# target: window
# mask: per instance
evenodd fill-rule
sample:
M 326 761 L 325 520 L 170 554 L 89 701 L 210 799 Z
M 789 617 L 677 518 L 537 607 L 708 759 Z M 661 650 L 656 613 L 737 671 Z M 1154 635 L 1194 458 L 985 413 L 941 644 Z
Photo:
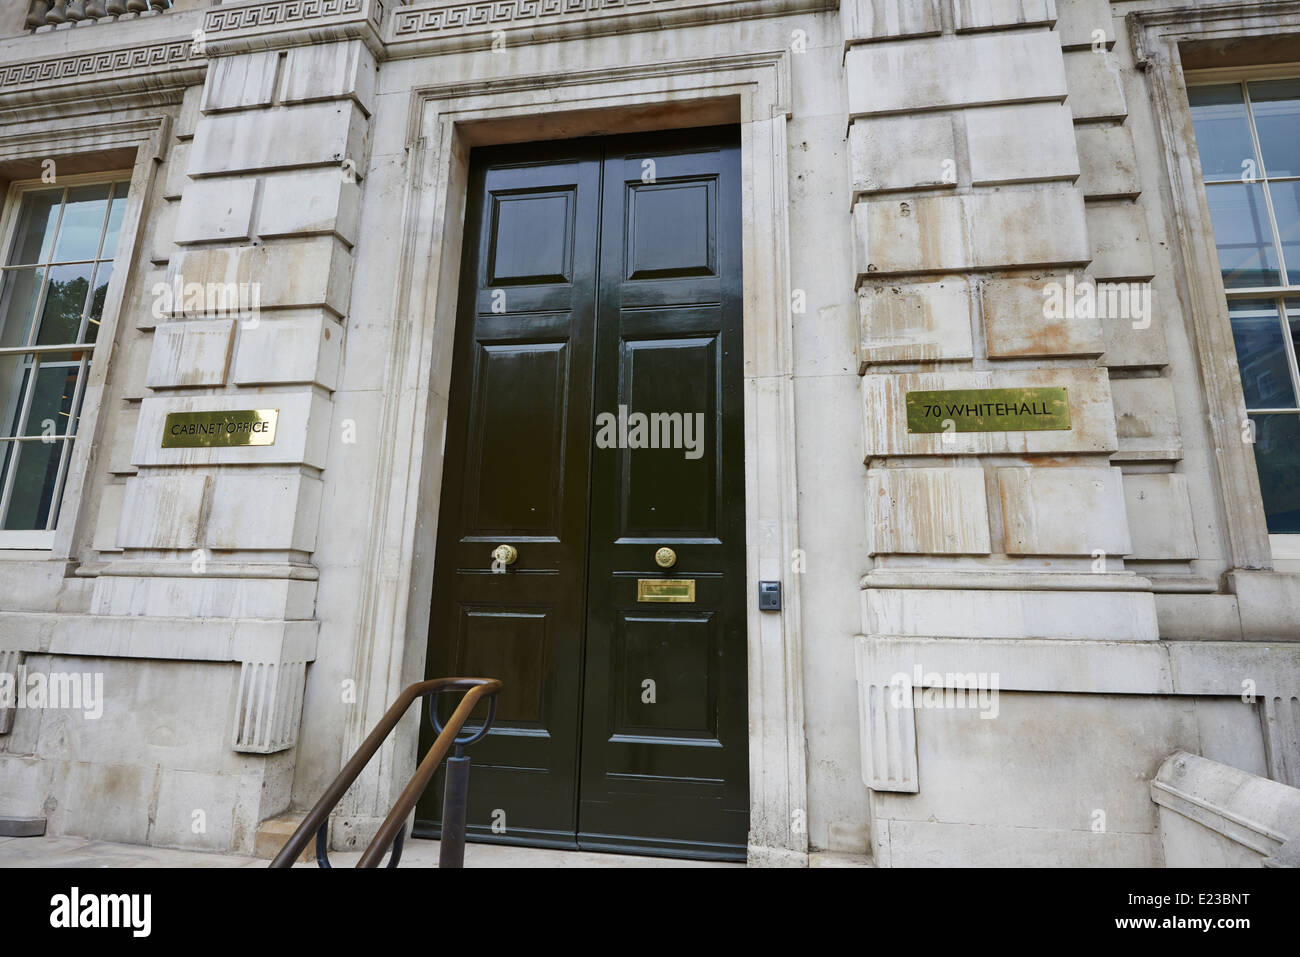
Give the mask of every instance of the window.
M 15 212 L 8 219 L 7 253 L 0 268 L 0 546 L 48 547 L 52 543 L 80 415 L 91 359 L 103 312 L 127 196 L 128 181 L 87 182 L 83 179 L 67 186 L 19 188 Z
M 1255 455 L 1270 534 L 1300 534 L 1300 339 L 1300 79 L 1263 79 L 1189 87 L 1190 104 L 1248 414 L 1254 425 Z

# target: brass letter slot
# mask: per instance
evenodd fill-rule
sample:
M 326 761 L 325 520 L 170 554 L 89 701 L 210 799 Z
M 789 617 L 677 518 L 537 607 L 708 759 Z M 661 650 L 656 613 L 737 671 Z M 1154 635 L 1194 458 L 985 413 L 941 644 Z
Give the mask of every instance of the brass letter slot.
M 695 580 L 638 579 L 637 602 L 654 602 L 695 603 Z

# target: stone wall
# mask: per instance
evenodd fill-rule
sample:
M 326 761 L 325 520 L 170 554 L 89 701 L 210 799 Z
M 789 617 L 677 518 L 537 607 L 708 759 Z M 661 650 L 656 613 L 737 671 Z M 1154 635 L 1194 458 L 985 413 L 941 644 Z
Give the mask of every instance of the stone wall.
M 754 860 L 802 863 L 824 852 L 879 864 L 1160 864 L 1166 859 L 1148 783 L 1177 749 L 1292 786 L 1299 785 L 1300 579 L 1239 516 L 1258 506 L 1232 491 L 1231 402 L 1200 358 L 1215 320 L 1193 296 L 1159 90 L 1178 89 L 1124 18 L 1173 4 L 1095 0 L 871 0 L 702 3 L 678 0 L 456 19 L 445 6 L 358 1 L 308 13 L 282 0 L 248 0 L 0 40 L 0 175 L 22 180 L 44 154 L 131 165 L 134 211 L 116 309 L 96 357 L 97 390 L 82 470 L 52 552 L 0 551 L 0 667 L 102 672 L 106 715 L 96 723 L 33 710 L 0 717 L 0 815 L 46 816 L 50 833 L 249 852 L 261 821 L 313 802 L 401 686 L 423 675 L 449 364 L 446 301 L 459 253 L 459 176 L 471 145 L 696 122 L 740 122 L 748 171 L 746 275 L 747 417 L 790 428 L 776 452 L 749 432 L 751 576 L 782 578 L 788 600 L 782 618 L 750 619 Z M 917 433 L 907 428 L 908 391 L 1066 388 L 1070 429 Z M 168 450 L 157 440 L 171 411 L 278 409 L 274 446 Z M 336 841 L 363 841 L 410 774 L 416 746 L 412 723 L 356 786 L 336 822 Z M 1092 281 L 1150 290 L 1152 309 L 1143 316 L 1049 315 L 1044 292 Z M 186 297 L 189 285 L 249 291 L 239 307 Z
M 1274 647 L 1263 670 L 1236 641 L 1260 636 L 1222 576 L 1235 566 L 1216 516 L 1221 491 L 1210 484 L 1214 443 L 1198 410 L 1202 376 L 1187 352 L 1185 304 L 1162 201 L 1163 159 L 1144 77 L 1135 64 L 1119 5 L 1097 0 L 878 2 L 843 4 L 863 384 L 867 506 L 873 564 L 865 576 L 859 661 L 864 779 L 874 794 L 873 838 L 878 863 L 1156 864 L 1162 860 L 1154 810 L 1142 786 L 1169 752 L 1181 747 L 1263 774 L 1267 755 L 1295 749 L 1291 732 L 1260 724 L 1274 694 L 1249 694 L 1262 669 L 1287 701 L 1295 697 L 1296 646 Z M 907 391 L 1048 385 L 1068 388 L 1072 420 L 1070 432 L 911 434 L 902 399 Z M 1151 290 L 1144 314 L 1049 313 L 1048 288 L 1080 289 L 1089 281 Z M 1284 606 L 1300 583 L 1292 575 L 1247 571 L 1270 581 Z M 1274 622 L 1270 638 L 1295 639 L 1295 627 Z M 1183 676 L 1178 659 L 1204 660 Z M 985 693 L 966 701 L 962 683 Z

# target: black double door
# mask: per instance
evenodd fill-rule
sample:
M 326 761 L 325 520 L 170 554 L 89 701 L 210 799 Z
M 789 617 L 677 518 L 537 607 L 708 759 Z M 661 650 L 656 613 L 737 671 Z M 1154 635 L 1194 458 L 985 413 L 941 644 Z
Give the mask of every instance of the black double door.
M 469 824 L 471 840 L 724 858 L 743 857 L 748 826 L 744 501 L 739 140 L 733 127 L 640 136 L 598 138 L 477 150 L 472 154 L 426 674 L 497 677 L 505 682 L 493 731 L 472 748 Z M 440 777 L 417 809 L 417 833 L 436 833 L 442 798 Z M 420 753 L 433 738 L 426 725 Z

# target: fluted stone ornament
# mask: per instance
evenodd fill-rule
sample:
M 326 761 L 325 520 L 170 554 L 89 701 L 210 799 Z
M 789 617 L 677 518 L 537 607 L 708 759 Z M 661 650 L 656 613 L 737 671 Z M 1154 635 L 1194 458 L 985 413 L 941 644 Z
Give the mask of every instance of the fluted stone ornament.
M 30 6 L 26 26 L 32 29 L 45 25 L 47 21 L 46 16 L 50 5 L 49 0 L 33 0 Z

